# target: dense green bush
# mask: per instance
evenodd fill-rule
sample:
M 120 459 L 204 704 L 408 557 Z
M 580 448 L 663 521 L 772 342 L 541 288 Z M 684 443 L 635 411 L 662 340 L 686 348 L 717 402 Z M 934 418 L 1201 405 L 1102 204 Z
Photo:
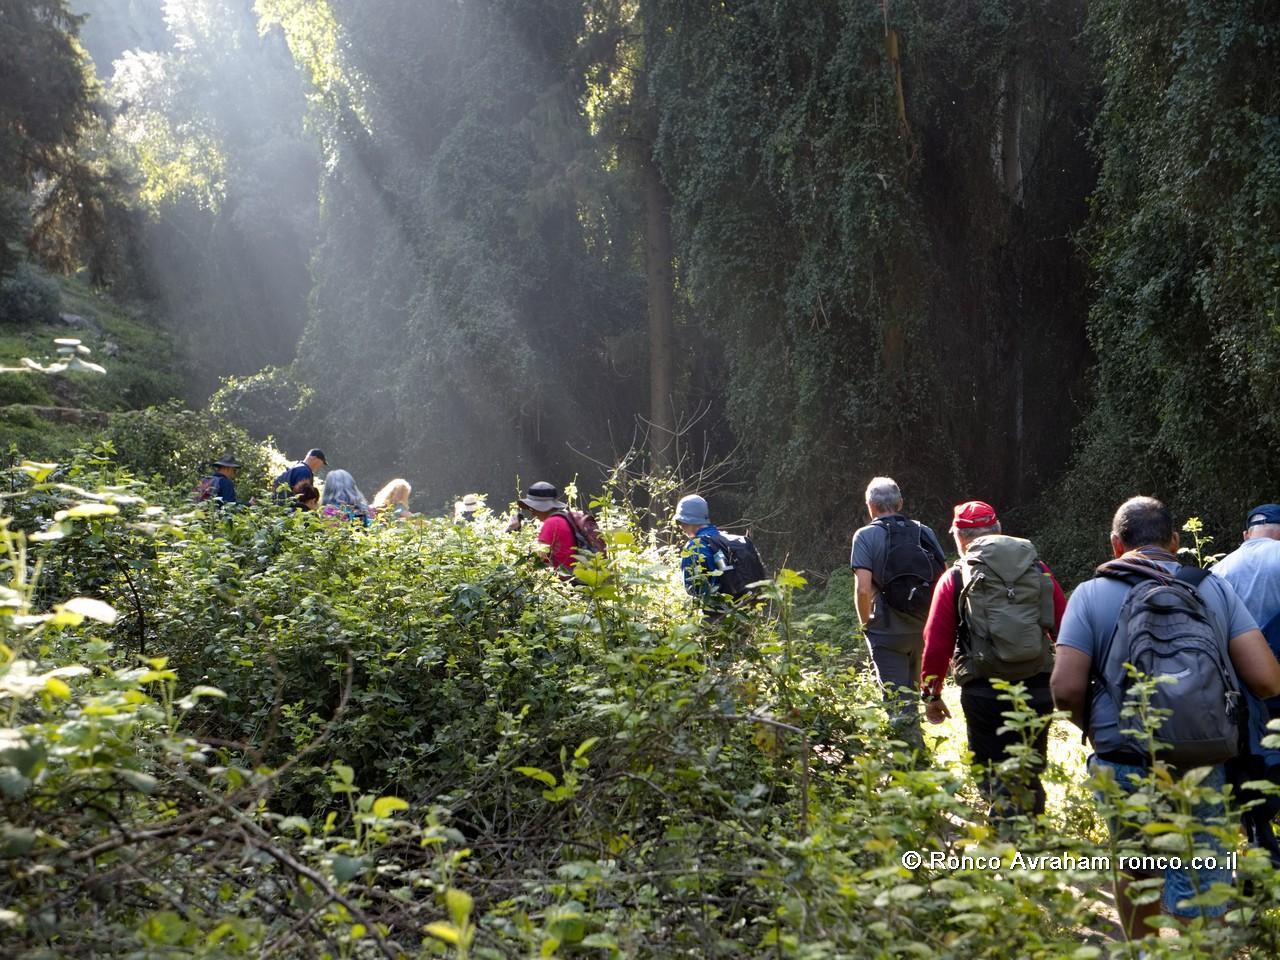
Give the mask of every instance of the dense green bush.
M 703 620 L 675 580 L 675 554 L 656 546 L 616 507 L 602 510 L 610 554 L 582 565 L 575 583 L 561 582 L 535 557 L 532 533 L 436 520 L 361 528 L 269 507 L 236 511 L 152 508 L 118 468 L 96 455 L 65 466 L 31 465 L 12 475 L 0 557 L 0 697 L 11 709 L 0 739 L 1 945 L 7 955 L 455 957 L 1101 957 L 1107 908 L 1098 896 L 1105 870 L 1018 866 L 1017 855 L 1106 853 L 1096 814 L 1059 736 L 1050 755 L 1051 818 L 996 833 L 983 823 L 962 768 L 916 768 L 891 739 L 879 692 L 862 671 L 826 654 L 794 600 L 804 580 L 783 570 L 761 607 Z M 1272 925 L 1244 921 L 1280 903 L 1280 881 L 1261 857 L 1242 859 L 1252 890 L 1215 889 L 1207 902 L 1234 895 L 1244 910 L 1225 925 L 1188 924 L 1175 938 L 1141 943 L 1150 956 L 1221 956 L 1276 948 Z M 1177 806 L 1202 791 L 1196 779 L 1156 770 L 1138 814 L 1171 850 L 1193 850 L 1192 828 Z M 999 859 L 1000 867 L 902 863 L 910 850 Z M 45 617 L 34 614 L 30 559 L 49 576 Z M 1014 691 L 1009 723 L 1032 732 L 1036 722 Z M 140 597 L 146 622 L 126 615 Z
M 244 466 L 235 481 L 241 500 L 266 493 L 274 474 L 273 452 L 251 439 L 241 428 L 207 414 L 186 409 L 176 400 L 164 405 L 113 414 L 102 437 L 110 444 L 110 460 L 132 473 L 170 488 L 170 495 L 190 493 L 200 477 L 211 472 L 210 462 L 230 450 Z
M 49 324 L 58 322 L 61 298 L 58 283 L 45 272 L 31 263 L 23 262 L 16 267 L 12 274 L 0 281 L 0 324 L 21 325 Z

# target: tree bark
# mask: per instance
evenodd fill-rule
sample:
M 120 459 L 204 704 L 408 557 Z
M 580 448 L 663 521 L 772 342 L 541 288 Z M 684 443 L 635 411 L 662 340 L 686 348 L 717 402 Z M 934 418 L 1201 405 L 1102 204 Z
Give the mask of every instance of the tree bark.
M 645 242 L 650 355 L 649 360 L 650 389 L 649 440 L 652 467 L 657 471 L 673 465 L 675 449 L 675 348 L 673 248 L 670 219 L 671 199 L 653 157 L 651 143 L 640 144 L 638 159 L 645 205 Z

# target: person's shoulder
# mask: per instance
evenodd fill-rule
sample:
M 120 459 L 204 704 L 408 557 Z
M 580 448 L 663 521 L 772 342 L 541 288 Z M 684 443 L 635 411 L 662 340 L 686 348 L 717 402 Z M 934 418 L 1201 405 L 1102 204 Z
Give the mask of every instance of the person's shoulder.
M 855 530 L 853 537 L 854 540 L 864 539 L 882 536 L 885 534 L 885 528 L 883 524 L 875 521 L 871 521 Z

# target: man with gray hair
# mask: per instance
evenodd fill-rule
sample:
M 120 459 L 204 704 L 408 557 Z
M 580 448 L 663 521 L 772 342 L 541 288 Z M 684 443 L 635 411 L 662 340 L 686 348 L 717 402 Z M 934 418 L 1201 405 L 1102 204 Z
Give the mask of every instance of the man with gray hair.
M 865 504 L 871 522 L 857 530 L 853 537 L 850 563 L 854 573 L 855 607 L 879 681 L 889 700 L 899 736 L 913 749 L 923 750 L 917 686 L 921 671 L 923 631 L 935 583 L 945 566 L 944 553 L 932 529 L 903 515 L 903 497 L 897 484 L 889 477 L 875 477 L 866 487 Z

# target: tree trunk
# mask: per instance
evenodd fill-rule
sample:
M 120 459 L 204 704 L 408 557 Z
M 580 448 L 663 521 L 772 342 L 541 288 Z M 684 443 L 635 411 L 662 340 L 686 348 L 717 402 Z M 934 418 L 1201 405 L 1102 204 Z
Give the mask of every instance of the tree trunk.
M 671 199 L 653 158 L 651 144 L 640 145 L 638 158 L 645 204 L 645 239 L 650 358 L 649 363 L 650 386 L 649 442 L 653 469 L 660 470 L 673 465 L 675 450 L 675 349 L 673 251 L 670 217 Z

